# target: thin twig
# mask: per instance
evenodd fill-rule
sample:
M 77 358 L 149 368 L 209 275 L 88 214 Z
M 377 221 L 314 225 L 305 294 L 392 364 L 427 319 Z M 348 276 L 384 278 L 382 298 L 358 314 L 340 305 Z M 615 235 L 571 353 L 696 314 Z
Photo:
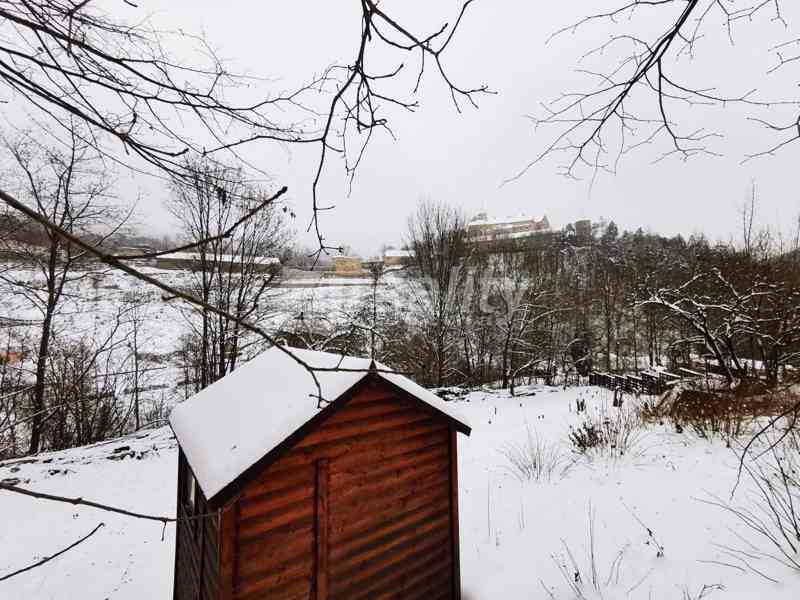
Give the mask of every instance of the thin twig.
M 84 536 L 61 550 L 32 564 L 0 577 L 0 582 L 5 581 L 15 576 L 31 570 L 40 566 L 66 553 L 88 539 L 104 526 L 104 522 L 100 522 L 94 529 Z

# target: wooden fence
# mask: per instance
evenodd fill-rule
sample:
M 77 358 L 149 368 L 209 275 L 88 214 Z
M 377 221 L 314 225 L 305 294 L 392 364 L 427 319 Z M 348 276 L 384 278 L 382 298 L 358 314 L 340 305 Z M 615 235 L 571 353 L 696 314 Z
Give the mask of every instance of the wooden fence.
M 635 375 L 629 374 L 624 375 L 593 371 L 589 374 L 589 384 L 603 387 L 613 390 L 620 390 L 632 393 L 641 393 L 651 395 L 661 395 L 668 387 L 681 380 L 702 377 L 704 374 L 686 369 L 680 369 L 678 374 L 665 371 L 642 371 Z

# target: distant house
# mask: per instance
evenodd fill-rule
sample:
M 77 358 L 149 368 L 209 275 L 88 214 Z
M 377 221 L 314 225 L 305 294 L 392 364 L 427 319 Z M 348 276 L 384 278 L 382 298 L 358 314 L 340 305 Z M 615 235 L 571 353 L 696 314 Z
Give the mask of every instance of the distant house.
M 346 256 L 333 256 L 334 266 L 334 273 L 345 275 L 362 274 L 363 270 L 362 260 L 358 257 Z
M 340 368 L 346 371 L 316 371 L 319 389 L 307 369 L 275 346 L 174 408 L 169 421 L 179 443 L 174 600 L 301 599 L 441 598 L 460 599 L 458 512 L 457 433 L 470 434 L 470 427 L 449 404 L 400 374 L 385 372 L 386 367 L 366 359 L 292 348 L 292 354 L 314 368 Z
M 0 349 L 0 364 L 11 364 L 9 365 L 17 364 L 24 361 L 27 357 L 29 353 L 26 349 L 20 348 L 9 347 Z
M 127 254 L 133 255 L 138 254 L 147 254 L 156 252 L 156 249 L 154 247 L 146 245 L 125 245 L 123 246 L 117 246 L 115 249 L 115 253 L 124 255 Z
M 549 221 L 545 215 L 538 219 L 528 216 L 493 218 L 488 217 L 486 213 L 480 213 L 467 224 L 467 239 L 472 242 L 481 242 L 525 238 L 552 231 Z
M 384 264 L 387 266 L 395 266 L 412 264 L 414 256 L 413 251 L 409 250 L 398 250 L 393 249 L 384 251 Z
M 203 260 L 200 253 L 175 252 L 156 257 L 153 262 L 154 266 L 164 269 L 175 269 L 191 271 L 200 271 L 203 267 Z M 206 260 L 218 262 L 223 269 L 235 272 L 242 270 L 243 257 L 239 255 L 222 254 L 214 256 L 210 255 Z M 255 272 L 272 272 L 280 268 L 280 262 L 278 258 L 257 256 L 252 258 L 248 257 L 245 264 L 249 268 L 251 259 L 253 264 Z

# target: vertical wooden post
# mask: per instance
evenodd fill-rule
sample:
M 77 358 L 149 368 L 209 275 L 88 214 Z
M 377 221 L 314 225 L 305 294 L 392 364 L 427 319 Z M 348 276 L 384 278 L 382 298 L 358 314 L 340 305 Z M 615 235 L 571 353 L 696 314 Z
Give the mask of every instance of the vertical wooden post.
M 187 523 L 182 519 L 183 515 L 184 488 L 185 468 L 184 464 L 185 460 L 181 449 L 179 447 L 178 454 L 177 493 L 176 516 L 178 520 L 175 526 L 175 551 L 173 581 L 173 600 L 181 600 L 183 596 L 179 587 L 179 569 L 182 567 L 179 558 L 185 558 L 181 556 L 182 549 L 180 545 L 180 540 L 183 534 L 183 530 Z
M 199 579 L 200 597 L 202 597 L 206 584 L 205 554 L 207 550 L 206 543 L 206 517 L 202 518 L 196 518 L 195 521 L 199 528 L 200 541 L 199 564 Z M 207 504 L 204 497 L 198 497 L 196 501 L 197 508 L 194 516 L 207 513 Z
M 235 594 L 235 587 L 238 568 L 238 544 L 239 504 L 238 500 L 233 504 L 218 511 L 220 521 L 219 526 L 220 585 L 220 594 L 221 600 L 232 600 Z
M 451 498 L 450 505 L 451 532 L 452 548 L 453 579 L 452 583 L 453 587 L 452 596 L 453 600 L 460 600 L 461 596 L 460 575 L 460 553 L 459 530 L 459 520 L 458 501 L 459 497 L 458 478 L 458 472 L 457 431 L 451 425 L 450 430 L 450 494 Z
M 328 594 L 328 558 L 329 554 L 328 546 L 329 500 L 329 458 L 320 458 L 316 464 L 316 505 L 315 509 L 316 517 L 316 600 L 327 600 Z

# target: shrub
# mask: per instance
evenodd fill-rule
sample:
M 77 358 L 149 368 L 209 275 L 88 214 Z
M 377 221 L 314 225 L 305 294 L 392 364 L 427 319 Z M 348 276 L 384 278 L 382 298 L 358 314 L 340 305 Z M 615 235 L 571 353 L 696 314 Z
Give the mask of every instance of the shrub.
M 601 575 L 597 559 L 595 527 L 595 515 L 590 505 L 589 511 L 588 536 L 589 545 L 587 559 L 585 565 L 578 560 L 566 541 L 561 540 L 564 547 L 564 554 L 551 556 L 563 578 L 571 597 L 575 600 L 587 600 L 596 594 L 601 596 L 604 589 L 618 585 L 620 581 L 622 564 L 629 545 L 624 545 L 611 562 L 605 577 Z M 555 600 L 557 596 L 553 591 L 544 586 L 551 599 Z
M 704 584 L 698 591 L 697 593 L 693 593 L 685 586 L 682 593 L 682 600 L 702 600 L 709 597 L 714 591 L 724 591 L 725 587 L 720 584 Z
M 607 567 L 603 566 L 597 548 L 596 514 L 590 504 L 588 516 L 588 545 L 585 558 L 580 559 L 565 540 L 562 540 L 563 552 L 550 555 L 563 579 L 563 586 L 550 588 L 542 582 L 542 586 L 551 600 L 590 600 L 608 598 L 634 598 L 633 593 L 645 583 L 650 573 L 642 575 L 628 570 L 623 563 L 631 544 L 625 543 L 608 563 Z M 663 557 L 663 547 L 657 544 L 657 557 Z
M 644 427 L 640 409 L 629 404 L 616 408 L 610 412 L 605 408 L 598 409 L 587 415 L 578 426 L 570 428 L 569 439 L 575 451 L 580 454 L 588 456 L 595 455 L 614 457 L 623 456 L 633 449 L 640 441 L 644 432 Z
M 654 598 L 652 589 L 647 592 L 645 584 L 656 567 L 652 567 L 645 572 L 643 566 L 631 569 L 625 560 L 632 545 L 629 541 L 621 546 L 611 546 L 604 544 L 606 549 L 620 547 L 614 555 L 604 555 L 598 548 L 598 535 L 595 512 L 590 503 L 588 511 L 588 528 L 585 554 L 576 553 L 567 541 L 562 539 L 562 548 L 560 552 L 551 554 L 551 558 L 556 566 L 562 580 L 559 585 L 548 586 L 540 579 L 540 584 L 550 600 L 598 600 L 648 598 Z M 681 600 L 710 600 L 713 592 L 725 590 L 724 586 L 717 584 L 706 584 L 692 591 L 688 586 L 682 586 Z M 655 538 L 652 530 L 648 527 L 631 511 L 632 516 L 647 532 L 646 544 L 655 550 L 655 556 L 658 560 L 664 557 L 664 548 Z M 612 532 L 616 543 L 619 537 L 619 532 L 615 528 Z
M 679 433 L 685 430 L 692 431 L 701 438 L 712 440 L 716 438 L 724 440 L 730 448 L 734 439 L 750 432 L 754 421 L 763 417 L 772 417 L 782 413 L 797 400 L 792 394 L 781 390 L 764 391 L 763 386 L 743 385 L 735 390 L 710 386 L 704 383 L 685 382 L 671 389 L 655 406 L 647 408 L 644 416 L 649 420 L 667 421 L 672 422 Z
M 585 453 L 592 449 L 603 446 L 609 441 L 605 438 L 603 428 L 592 422 L 586 421 L 580 425 L 577 429 L 571 428 L 569 436 L 570 440 L 577 451 L 581 453 Z
M 527 439 L 523 444 L 511 444 L 502 451 L 509 463 L 511 473 L 521 481 L 532 481 L 539 482 L 552 480 L 554 476 L 563 477 L 573 464 L 565 454 L 557 443 L 549 443 L 541 439 L 530 426 L 526 426 Z

